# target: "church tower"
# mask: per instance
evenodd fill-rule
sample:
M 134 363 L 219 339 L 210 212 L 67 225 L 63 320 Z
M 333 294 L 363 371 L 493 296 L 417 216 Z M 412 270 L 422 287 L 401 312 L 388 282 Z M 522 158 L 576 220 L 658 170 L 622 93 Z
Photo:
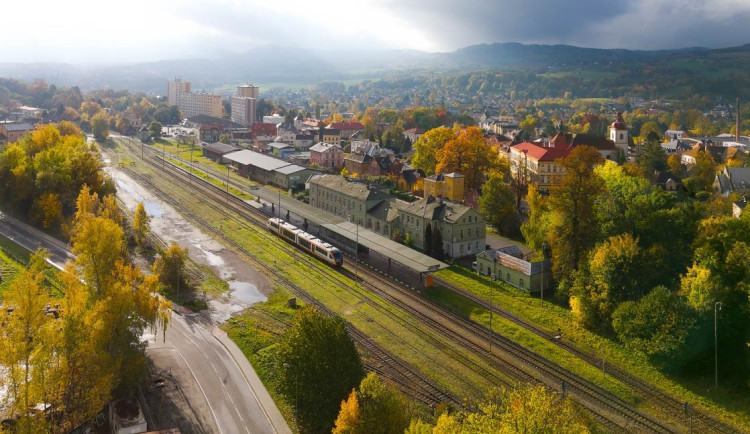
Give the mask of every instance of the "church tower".
M 618 112 L 616 120 L 611 124 L 610 129 L 610 140 L 612 140 L 617 148 L 620 149 L 627 155 L 628 149 L 628 133 L 627 126 L 622 116 L 622 112 Z

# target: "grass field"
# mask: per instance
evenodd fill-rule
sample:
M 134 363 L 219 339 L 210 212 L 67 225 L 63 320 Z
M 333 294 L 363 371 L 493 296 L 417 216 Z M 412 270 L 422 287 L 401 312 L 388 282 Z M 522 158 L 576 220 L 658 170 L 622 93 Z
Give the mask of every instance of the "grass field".
M 646 361 L 638 358 L 615 342 L 591 332 L 578 325 L 569 310 L 548 302 L 542 308 L 540 299 L 531 296 L 525 292 L 501 283 L 492 285 L 493 302 L 523 319 L 546 329 L 552 334 L 560 329 L 564 337 L 585 351 L 599 355 L 604 358 L 607 364 L 614 364 L 668 392 L 692 403 L 699 403 L 716 413 L 746 425 L 750 424 L 750 397 L 744 394 L 723 390 L 718 392 L 706 389 L 705 384 L 681 383 L 657 370 Z M 488 300 L 490 296 L 490 279 L 465 268 L 454 266 L 448 269 L 437 272 L 436 276 Z M 517 341 L 527 345 L 556 347 L 550 343 L 527 341 L 527 337 L 519 335 Z M 547 352 L 541 349 L 536 351 L 543 351 L 562 365 L 567 353 Z M 582 375 L 589 370 L 580 371 L 572 369 Z M 481 315 L 475 311 L 472 315 Z M 609 389 L 618 394 L 616 389 Z

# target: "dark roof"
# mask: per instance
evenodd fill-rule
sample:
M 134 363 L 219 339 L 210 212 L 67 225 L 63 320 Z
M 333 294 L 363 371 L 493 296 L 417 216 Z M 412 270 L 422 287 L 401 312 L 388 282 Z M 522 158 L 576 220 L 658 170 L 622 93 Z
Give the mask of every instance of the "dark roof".
M 13 123 L 5 123 L 7 124 L 3 124 L 5 128 L 8 132 L 15 131 L 29 131 L 34 129 L 34 126 L 30 124 L 26 123 L 15 124 Z
M 591 135 L 587 134 L 577 134 L 573 139 L 571 146 L 575 147 L 583 145 L 587 146 L 591 146 L 599 150 L 615 150 L 617 149 L 612 141 L 608 139 L 601 137 Z
M 374 206 L 370 208 L 367 212 L 367 214 L 377 219 L 389 222 L 390 223 L 398 217 L 398 208 L 389 200 L 382 200 Z
M 347 160 L 359 163 L 369 163 L 372 159 L 371 155 L 365 154 L 350 154 L 349 156 L 344 159 Z
M 214 143 L 208 144 L 203 147 L 203 149 L 216 154 L 222 155 L 242 149 L 234 145 L 217 142 Z
M 376 157 L 374 158 L 381 170 L 382 171 L 389 171 L 391 166 L 391 162 L 390 158 L 386 157 Z
M 188 122 L 195 124 L 220 124 L 227 128 L 237 129 L 244 128 L 243 126 L 230 120 L 211 116 L 203 114 L 201 114 L 188 118 Z
M 669 171 L 661 171 L 657 174 L 655 182 L 660 185 L 664 185 L 670 179 L 674 180 L 677 184 L 682 184 L 682 179 L 674 175 Z
M 340 135 L 341 131 L 337 129 L 328 128 L 324 128 L 323 131 L 323 135 Z

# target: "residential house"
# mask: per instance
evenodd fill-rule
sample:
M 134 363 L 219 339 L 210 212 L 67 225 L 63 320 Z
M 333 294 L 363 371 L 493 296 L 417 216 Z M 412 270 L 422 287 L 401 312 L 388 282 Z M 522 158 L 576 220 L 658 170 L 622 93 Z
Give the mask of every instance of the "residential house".
M 342 122 L 340 123 L 333 123 L 326 128 L 332 130 L 338 130 L 340 139 L 338 140 L 348 140 L 355 132 L 363 130 L 364 128 L 362 124 L 358 122 Z
M 350 175 L 358 174 L 362 175 L 370 173 L 370 169 L 373 158 L 369 155 L 365 154 L 351 154 L 346 157 L 343 160 L 344 167 Z
M 723 171 L 719 172 L 716 176 L 713 185 L 713 192 L 727 196 L 733 193 L 745 195 L 750 195 L 750 168 L 730 167 L 724 167 Z
M 413 169 L 404 165 L 397 180 L 397 188 L 402 191 L 415 193 L 423 191 L 424 172 L 420 169 Z
M 552 268 L 550 262 L 545 260 L 531 262 L 525 259 L 519 247 L 514 245 L 503 248 L 486 250 L 476 255 L 477 271 L 481 274 L 494 277 L 499 280 L 523 290 L 532 293 L 540 292 L 543 288 L 548 291 L 553 288 Z
M 323 128 L 321 134 L 321 141 L 325 143 L 334 144 L 339 145 L 342 139 L 340 130 L 331 128 Z
M 416 142 L 425 132 L 425 131 L 419 128 L 410 128 L 412 129 L 404 130 L 403 134 L 405 138 L 409 139 L 412 144 Z
M 251 130 L 253 138 L 256 143 L 266 142 L 270 142 L 274 140 L 278 133 L 277 125 L 272 123 L 256 123 L 251 126 Z
M 557 148 L 552 141 L 551 146 L 546 148 L 530 142 L 524 142 L 519 144 L 511 146 L 509 156 L 511 173 L 514 178 L 523 179 L 525 182 L 533 184 L 537 187 L 538 191 L 548 193 L 553 185 L 557 184 L 565 169 L 557 164 L 557 160 L 566 157 L 571 151 L 570 147 Z
M 423 184 L 424 186 L 424 197 L 442 197 L 443 199 L 455 202 L 462 202 L 464 199 L 464 192 L 465 178 L 462 174 L 456 173 L 450 173 L 448 174 L 437 174 L 424 178 Z
M 733 202 L 733 208 L 732 213 L 733 217 L 738 218 L 741 216 L 745 209 L 747 205 L 748 201 L 747 196 L 743 195 L 743 197 L 738 201 L 737 202 Z
M 0 135 L 4 136 L 7 143 L 12 143 L 16 142 L 24 136 L 27 132 L 31 132 L 35 129 L 34 125 L 27 123 L 14 123 L 0 122 Z
M 308 149 L 316 143 L 316 135 L 307 133 L 297 133 L 293 143 L 295 147 L 303 149 Z
M 670 130 L 672 129 L 668 130 L 664 133 L 664 137 L 669 140 L 686 139 L 690 137 L 687 132 L 680 130 Z
M 684 191 L 685 189 L 681 178 L 680 178 L 668 171 L 659 171 L 655 173 L 654 183 L 666 191 L 672 193 L 676 193 Z
M 309 148 L 310 154 L 310 163 L 315 164 L 322 168 L 339 168 L 343 166 L 343 152 L 341 148 L 338 144 L 330 144 L 321 142 Z

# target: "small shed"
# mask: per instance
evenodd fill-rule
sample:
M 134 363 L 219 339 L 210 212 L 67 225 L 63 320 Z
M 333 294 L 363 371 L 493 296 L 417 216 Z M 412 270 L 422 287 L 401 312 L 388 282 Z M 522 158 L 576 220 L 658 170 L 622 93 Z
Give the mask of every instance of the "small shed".
M 530 262 L 524 259 L 521 250 L 516 245 L 498 249 L 490 249 L 476 255 L 477 271 L 481 274 L 488 276 L 496 276 L 498 280 L 528 292 L 533 293 L 540 292 L 543 285 L 545 290 L 550 290 L 553 286 L 550 261 L 544 261 Z
M 232 145 L 219 142 L 212 143 L 203 145 L 202 154 L 205 157 L 215 162 L 219 163 L 223 163 L 223 156 L 229 153 L 238 151 L 242 148 Z

